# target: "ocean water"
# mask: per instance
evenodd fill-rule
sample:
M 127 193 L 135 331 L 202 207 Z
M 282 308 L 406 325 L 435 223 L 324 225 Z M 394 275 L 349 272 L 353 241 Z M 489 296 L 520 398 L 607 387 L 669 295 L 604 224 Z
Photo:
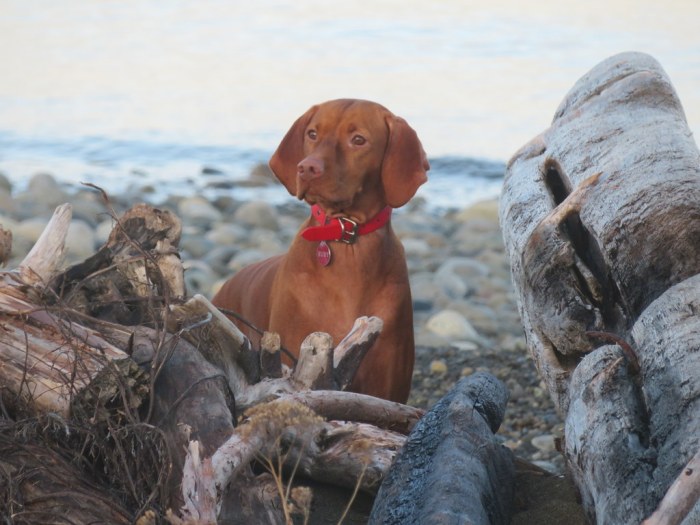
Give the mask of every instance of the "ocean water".
M 265 162 L 294 119 L 314 103 L 345 96 L 375 100 L 409 121 L 420 137 L 432 164 L 429 181 L 419 192 L 435 207 L 457 207 L 498 195 L 506 160 L 521 146 L 548 126 L 558 105 L 577 79 L 606 57 L 627 50 L 645 51 L 661 61 L 682 100 L 691 129 L 700 131 L 700 4 L 694 0 L 591 0 L 585 2 L 440 0 L 350 0 L 340 3 L 317 0 L 258 0 L 254 3 L 229 0 L 0 0 L 0 169 L 20 188 L 34 172 L 47 171 L 65 182 L 95 182 L 111 192 L 148 184 L 162 193 L 231 192 L 238 198 L 291 199 L 281 187 L 262 189 L 211 189 L 226 180 L 244 179 L 257 164 Z

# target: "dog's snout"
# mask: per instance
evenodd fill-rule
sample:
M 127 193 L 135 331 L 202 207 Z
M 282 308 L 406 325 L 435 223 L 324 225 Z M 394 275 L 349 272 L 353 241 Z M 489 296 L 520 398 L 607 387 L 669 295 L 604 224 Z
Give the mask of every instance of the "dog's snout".
M 317 178 L 323 175 L 324 169 L 324 165 L 321 159 L 311 157 L 307 157 L 297 165 L 297 174 L 304 180 L 309 180 Z

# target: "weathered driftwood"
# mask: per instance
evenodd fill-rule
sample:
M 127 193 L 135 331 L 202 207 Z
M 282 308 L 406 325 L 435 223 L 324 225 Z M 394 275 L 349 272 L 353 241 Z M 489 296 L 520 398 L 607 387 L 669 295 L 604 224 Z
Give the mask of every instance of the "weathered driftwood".
M 228 485 L 255 459 L 273 458 L 284 451 L 283 464 L 314 479 L 349 488 L 356 486 L 367 492 L 375 493 L 398 451 L 405 441 L 405 436 L 392 432 L 382 431 L 371 425 L 333 421 L 327 422 L 302 405 L 286 399 L 258 406 L 248 422 L 239 426 L 214 454 L 207 458 L 203 457 L 196 441 L 190 443 L 184 469 L 182 488 L 184 505 L 180 513 L 181 520 L 196 520 L 203 523 L 215 523 L 225 501 L 224 494 Z
M 70 517 L 70 523 L 95 523 L 128 524 L 133 522 L 129 513 L 109 496 L 104 494 L 88 481 L 78 467 L 54 451 L 36 444 L 19 443 L 0 433 L 0 499 L 0 508 L 4 508 L 12 520 L 7 523 L 39 523 L 48 525 L 69 523 L 66 517 Z M 5 516 L 5 512 L 0 512 L 0 516 Z
M 0 225 L 0 267 L 4 264 L 9 260 L 11 252 L 12 242 L 12 232 L 5 229 Z
M 682 522 L 689 523 L 698 523 L 698 515 L 690 515 L 690 512 L 700 499 L 700 451 L 698 451 L 688 463 L 673 483 L 656 510 L 642 525 L 677 525 Z
M 97 416 L 97 406 L 105 406 L 127 385 L 132 397 L 129 403 L 132 407 L 139 405 L 144 395 L 144 374 L 129 358 L 125 352 L 110 343 L 94 330 L 66 320 L 57 315 L 57 307 L 47 307 L 40 297 L 43 286 L 54 274 L 63 256 L 65 238 L 72 213 L 70 206 L 65 205 L 58 208 L 38 241 L 16 271 L 0 271 L 0 382 L 3 386 L 0 395 L 4 404 L 11 407 L 26 409 L 33 413 L 55 412 L 67 418 L 72 404 L 83 401 L 91 406 L 92 418 Z
M 565 422 L 565 452 L 590 520 L 602 523 L 639 523 L 652 512 L 686 463 L 700 448 L 700 331 L 697 314 L 700 304 L 700 239 L 700 155 L 671 82 L 655 59 L 641 53 L 626 53 L 609 58 L 579 80 L 557 110 L 552 126 L 520 150 L 509 162 L 501 200 L 500 216 L 529 349 Z
M 503 420 L 508 394 L 505 386 L 490 374 L 477 373 L 462 380 L 426 414 L 411 433 L 393 468 L 380 488 L 369 522 L 375 524 L 438 523 L 462 523 L 492 525 L 509 523 L 512 509 L 515 469 L 511 451 L 498 443 L 494 435 Z
M 66 418 L 78 416 L 92 426 L 93 437 L 106 448 L 112 440 L 98 436 L 101 431 L 113 436 L 120 431 L 115 425 L 127 420 L 132 427 L 154 429 L 167 446 L 158 480 L 162 488 L 148 486 L 148 478 L 138 478 L 139 457 L 125 469 L 123 482 L 140 514 L 156 496 L 162 508 L 194 505 L 196 512 L 182 516 L 201 518 L 223 509 L 229 517 L 237 502 L 244 502 L 247 510 L 241 516 L 266 515 L 280 520 L 281 494 L 270 494 L 270 476 L 252 472 L 250 464 L 284 451 L 284 463 L 292 470 L 323 481 L 374 493 L 405 437 L 385 428 L 408 432 L 423 414 L 420 410 L 354 393 L 310 391 L 308 387 L 348 386 L 360 361 L 382 329 L 379 318 L 359 318 L 348 336 L 333 349 L 326 335 L 312 334 L 302 349 L 299 363 L 291 370 L 280 365 L 278 338 L 269 333 L 264 353 L 257 352 L 230 321 L 200 295 L 183 304 L 182 270 L 176 251 L 180 227 L 173 214 L 139 205 L 119 219 L 106 245 L 86 261 L 58 273 L 71 207 L 60 207 L 49 227 L 18 271 L 1 273 L 0 310 L 4 327 L 0 332 L 0 359 L 15 358 L 14 367 L 2 366 L 3 400 L 16 398 L 34 384 L 43 359 L 29 359 L 35 351 L 65 348 L 46 370 L 64 369 L 53 383 L 23 400 L 35 412 L 60 410 Z M 186 445 L 220 470 L 196 474 L 204 479 L 219 471 L 220 486 L 214 493 L 203 485 L 191 489 L 183 451 Z M 255 407 L 238 429 L 234 424 L 243 408 Z M 91 393 L 77 406 L 78 384 Z M 97 419 L 99 403 L 115 405 Z M 42 399 L 61 394 L 61 402 L 43 403 Z M 10 381 L 9 370 L 22 372 L 18 381 Z M 289 405 L 306 418 L 289 417 Z M 131 461 L 120 449 L 116 463 Z M 325 421 L 316 412 L 326 417 L 361 421 Z M 2 407 L 14 413 L 12 403 L 3 402 Z M 258 487 L 242 498 L 240 491 Z M 227 453 L 240 460 L 230 464 Z M 115 362 L 129 363 L 127 367 L 115 367 Z M 98 401 L 97 392 L 108 397 Z M 179 522 L 175 512 L 170 520 Z M 221 468 L 229 474 L 224 480 Z

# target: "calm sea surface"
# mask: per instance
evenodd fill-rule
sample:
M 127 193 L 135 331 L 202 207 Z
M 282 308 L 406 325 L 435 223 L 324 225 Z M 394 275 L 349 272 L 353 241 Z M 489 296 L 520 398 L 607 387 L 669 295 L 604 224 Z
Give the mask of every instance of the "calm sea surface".
M 117 192 L 131 185 L 152 184 L 164 192 L 190 193 L 211 183 L 213 176 L 201 174 L 205 166 L 224 173 L 213 178 L 244 178 L 259 162 L 265 162 L 293 120 L 315 102 L 342 97 L 374 99 L 408 120 L 418 133 L 433 164 L 430 181 L 421 191 L 436 206 L 460 206 L 498 194 L 505 162 L 522 144 L 547 127 L 557 106 L 575 81 L 603 59 L 622 51 L 635 50 L 650 53 L 660 61 L 674 82 L 696 136 L 700 130 L 700 3 L 695 0 L 590 0 L 586 2 L 434 0 L 363 0 L 336 2 L 325 0 L 257 0 L 253 3 L 231 0 L 0 0 L 0 169 L 20 187 L 36 171 L 48 171 L 64 181 L 90 181 Z M 233 190 L 239 198 L 289 199 L 282 190 Z

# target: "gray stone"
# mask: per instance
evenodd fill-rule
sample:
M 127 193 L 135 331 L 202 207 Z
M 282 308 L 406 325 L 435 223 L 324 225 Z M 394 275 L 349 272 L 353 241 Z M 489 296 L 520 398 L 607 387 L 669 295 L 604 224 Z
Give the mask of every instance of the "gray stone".
M 93 228 L 87 223 L 81 219 L 75 220 L 71 220 L 66 239 L 66 254 L 69 260 L 82 260 L 94 254 L 96 246 L 96 237 Z
M 230 274 L 230 271 L 227 266 L 230 260 L 234 257 L 238 250 L 235 246 L 221 245 L 216 245 L 212 250 L 205 254 L 202 260 L 206 263 L 220 276 L 226 276 Z
M 104 220 L 98 224 L 94 231 L 95 235 L 95 239 L 97 243 L 102 244 L 106 243 L 113 228 L 115 224 L 111 218 L 110 219 Z
M 185 268 L 184 278 L 188 295 L 200 293 L 208 297 L 212 297 L 212 292 L 220 277 L 203 261 L 188 261 L 183 265 Z
M 4 214 L 13 215 L 15 214 L 17 205 L 15 201 L 12 196 L 11 192 L 7 188 L 0 186 L 0 209 Z
M 12 185 L 9 179 L 4 172 L 0 172 L 0 188 L 1 190 L 5 190 L 6 192 L 11 194 L 12 190 Z
M 36 242 L 48 223 L 48 218 L 36 217 L 35 218 L 31 218 L 20 221 L 13 230 L 13 235 L 17 238 L 25 239 L 33 244 Z
M 182 217 L 183 222 L 190 222 L 194 225 L 205 225 L 222 220 L 222 213 L 217 209 L 207 200 L 199 196 L 192 197 L 184 197 L 177 205 L 178 214 Z
M 434 279 L 435 284 L 449 299 L 460 299 L 466 296 L 469 290 L 469 288 L 465 280 L 451 271 L 445 270 L 436 272 Z
M 234 215 L 234 221 L 244 225 L 276 231 L 279 229 L 279 225 L 276 212 L 274 208 L 266 202 L 258 201 L 251 201 L 243 204 L 237 209 Z
M 228 270 L 232 273 L 236 272 L 244 267 L 259 261 L 265 259 L 266 255 L 258 250 L 250 249 L 248 250 L 244 250 L 236 254 L 231 260 L 228 265 Z
M 432 251 L 430 246 L 426 240 L 418 238 L 403 238 L 401 241 L 403 245 L 406 256 L 410 257 L 417 256 L 424 256 L 428 255 Z
M 249 230 L 239 224 L 223 223 L 217 223 L 205 235 L 206 238 L 216 245 L 221 246 L 234 246 L 247 240 L 249 236 Z
M 556 451 L 555 436 L 551 434 L 543 434 L 545 435 L 536 436 L 531 439 L 531 443 L 534 447 L 543 452 L 548 453 Z
M 214 248 L 215 244 L 207 238 L 199 234 L 183 234 L 179 245 L 181 252 L 187 252 L 182 254 L 184 258 L 202 258 Z
M 461 314 L 453 310 L 442 310 L 430 318 L 426 324 L 426 328 L 433 333 L 442 337 L 455 340 L 479 340 L 480 336 L 466 318 Z

